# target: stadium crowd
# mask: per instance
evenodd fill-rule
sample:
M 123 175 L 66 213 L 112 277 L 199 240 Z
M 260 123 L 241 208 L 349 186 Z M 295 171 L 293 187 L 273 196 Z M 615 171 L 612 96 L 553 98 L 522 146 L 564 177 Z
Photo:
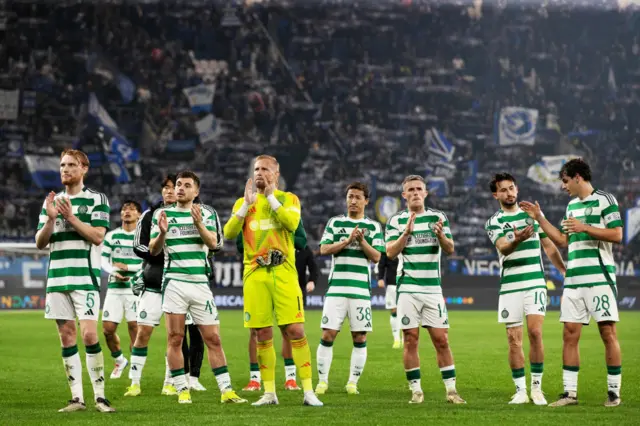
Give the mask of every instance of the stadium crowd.
M 89 152 L 103 151 L 106 141 L 99 127 L 87 123 L 89 93 L 93 93 L 140 156 L 125 164 L 129 178 L 115 182 L 107 166 L 94 169 L 87 183 L 109 194 L 113 212 L 124 198 L 134 197 L 148 206 L 159 199 L 159 178 L 168 170 L 189 168 L 199 173 L 204 184 L 202 198 L 227 218 L 233 201 L 241 195 L 252 157 L 266 151 L 281 160 L 286 188 L 300 196 L 310 245 L 315 248 L 327 218 L 343 212 L 344 186 L 354 180 L 399 183 L 407 173 L 444 177 L 446 188 L 431 193 L 427 203 L 447 213 L 456 242 L 456 256 L 496 255 L 482 227 L 497 207 L 486 185 L 494 172 L 506 170 L 517 176 L 522 198 L 538 200 L 555 224 L 561 219 L 567 200 L 565 194 L 541 191 L 540 185 L 526 177 L 528 168 L 543 155 L 573 154 L 586 157 L 595 171 L 594 185 L 616 194 L 622 212 L 636 205 L 640 175 L 640 125 L 633 118 L 640 114 L 640 11 L 631 7 L 621 10 L 604 1 L 602 9 L 581 7 L 574 2 L 546 2 L 544 6 L 517 6 L 469 0 L 450 5 L 433 2 L 370 2 L 323 7 L 321 2 L 267 2 L 222 9 L 201 1 L 115 5 L 68 1 L 54 3 L 2 2 L 1 18 L 5 39 L 0 50 L 0 89 L 22 91 L 18 119 L 0 122 L 0 193 L 0 241 L 33 241 L 38 212 L 47 191 L 34 185 L 24 155 L 56 155 L 63 147 L 75 145 Z M 496 115 L 506 105 L 538 109 L 539 119 L 535 146 L 502 146 L 494 138 Z M 210 108 L 218 126 L 214 140 L 203 144 L 195 125 L 204 113 L 193 113 L 183 89 L 203 83 L 216 84 Z M 435 128 L 452 142 L 456 150 L 446 164 L 435 160 L 425 141 L 425 134 Z M 96 73 L 87 65 L 94 56 L 108 59 L 109 69 L 133 82 L 134 90 L 127 100 L 110 75 Z M 616 246 L 618 260 L 640 262 L 640 252 L 634 244 Z M 191 149 L 177 150 L 175 141 L 194 141 Z M 375 203 L 370 202 L 370 216 L 375 216 Z

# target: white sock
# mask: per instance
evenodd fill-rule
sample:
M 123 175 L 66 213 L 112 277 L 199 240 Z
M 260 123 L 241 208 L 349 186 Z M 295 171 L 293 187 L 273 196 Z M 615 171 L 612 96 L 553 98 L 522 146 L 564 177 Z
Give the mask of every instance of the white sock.
M 525 392 L 525 394 L 527 389 L 526 386 L 526 377 L 522 376 L 524 377 L 513 378 L 514 383 L 516 388 L 516 392 Z
M 97 346 L 98 353 L 86 353 L 86 364 L 90 379 L 91 379 L 95 399 L 101 398 L 105 399 L 104 359 L 104 355 L 100 348 L 99 344 L 94 345 L 87 346 L 87 351 L 92 350 L 88 348 Z
M 440 368 L 442 378 L 447 392 L 456 392 L 456 385 L 455 366 L 453 365 Z
M 126 359 L 122 353 L 118 356 L 119 357 L 114 358 L 115 363 L 118 364 L 122 364 L 124 363 Z
M 608 376 L 607 374 L 608 391 L 615 393 L 618 396 L 620 396 L 621 386 L 621 367 L 608 367 Z
M 147 347 L 142 348 L 138 348 L 134 347 L 132 351 L 131 360 L 131 366 L 129 372 L 129 377 L 132 381 L 132 385 L 140 385 L 142 373 L 147 357 Z
M 328 383 L 329 371 L 331 366 L 333 354 L 333 343 L 332 341 L 328 347 L 324 345 L 328 343 L 322 340 L 317 350 L 317 359 L 316 359 L 318 371 L 318 379 L 320 382 L 324 382 Z
M 173 383 L 171 376 L 171 371 L 168 364 L 168 359 L 165 353 L 165 375 L 164 382 L 163 386 L 170 385 Z
M 409 386 L 412 392 L 422 392 L 421 385 L 420 372 L 420 368 L 418 367 L 413 369 L 405 370 L 406 376 L 409 383 Z
M 216 380 L 221 393 L 224 393 L 232 389 L 231 381 L 227 366 L 223 366 L 221 367 L 213 369 Z
M 396 314 L 396 316 L 391 315 L 390 318 L 390 322 L 392 333 L 395 342 L 396 341 L 400 341 L 401 339 L 400 329 L 399 324 L 399 319 Z
M 72 395 L 72 399 L 78 398 L 80 402 L 84 403 L 82 380 L 82 366 L 80 356 L 78 352 L 77 346 L 75 346 L 68 348 L 63 348 L 63 363 Z M 64 355 L 70 355 L 65 357 Z
M 259 367 L 258 368 L 254 370 L 253 364 L 250 369 L 250 381 L 255 381 L 259 383 L 261 383 L 261 374 L 259 368 Z M 256 363 L 255 366 L 258 366 Z
M 541 385 L 543 373 L 531 373 L 531 388 L 532 390 L 541 389 Z
M 285 365 L 285 375 L 286 381 L 291 380 L 296 380 L 296 368 L 295 364 L 293 365 Z
M 360 347 L 355 347 L 352 349 L 350 369 L 349 383 L 357 383 L 360 378 L 365 366 L 367 357 L 367 352 L 366 343 L 363 344 L 366 346 Z
M 563 368 L 563 382 L 564 390 L 570 396 L 577 397 L 578 375 L 578 371 L 571 371 Z
M 188 389 L 187 377 L 186 374 L 182 374 L 172 377 L 173 383 L 177 391 L 180 392 Z M 184 371 L 183 369 L 180 370 Z

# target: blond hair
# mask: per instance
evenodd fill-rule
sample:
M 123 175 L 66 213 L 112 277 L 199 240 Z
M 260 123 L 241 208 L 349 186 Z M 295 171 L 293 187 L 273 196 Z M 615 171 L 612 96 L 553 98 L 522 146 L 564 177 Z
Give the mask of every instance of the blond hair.
M 254 166 L 256 162 L 260 160 L 268 160 L 274 163 L 276 167 L 276 172 L 279 172 L 279 164 L 277 160 L 274 156 L 268 155 L 260 155 L 256 157 L 254 161 Z
M 84 166 L 88 168 L 90 166 L 90 162 L 86 154 L 83 152 L 79 150 L 73 149 L 66 149 L 61 152 L 60 161 L 66 155 L 72 156 L 75 159 L 83 166 Z
M 418 181 L 422 182 L 425 186 L 426 188 L 426 183 L 424 178 L 422 176 L 418 175 L 409 175 L 405 177 L 402 183 L 403 188 L 405 184 L 412 181 Z

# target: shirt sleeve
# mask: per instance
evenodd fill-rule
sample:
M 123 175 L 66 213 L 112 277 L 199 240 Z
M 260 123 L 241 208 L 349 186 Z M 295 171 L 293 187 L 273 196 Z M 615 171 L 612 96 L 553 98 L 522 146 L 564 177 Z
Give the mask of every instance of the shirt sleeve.
M 323 234 L 321 238 L 320 245 L 324 245 L 333 244 L 334 242 L 334 232 L 332 224 L 333 224 L 333 219 L 330 219 L 327 223 L 324 230 Z
M 41 211 L 39 215 L 39 218 L 37 228 L 38 231 L 44 227 L 48 220 L 48 216 L 46 210 L 46 199 L 44 200 Z
M 110 214 L 110 206 L 107 197 L 103 194 L 99 194 L 99 204 L 95 205 L 92 211 L 91 216 L 91 227 L 103 227 L 109 230 Z
M 285 193 L 281 200 L 278 201 L 283 205 L 275 210 L 275 214 L 277 219 L 285 229 L 291 232 L 294 232 L 298 226 L 301 216 L 300 203 L 298 197 L 292 193 Z
M 450 225 L 447 217 L 446 214 L 442 213 L 441 214 L 443 222 L 443 231 L 445 235 L 448 239 L 453 239 L 451 232 Z
M 493 245 L 495 245 L 498 239 L 504 236 L 503 230 L 495 220 L 489 219 L 485 225 L 485 230 L 487 234 Z
M 400 236 L 400 232 L 398 226 L 397 216 L 394 216 L 387 222 L 386 227 L 386 232 L 385 239 L 386 243 L 396 241 Z
M 162 209 L 158 208 L 154 213 L 152 221 L 150 235 L 150 239 L 158 238 L 160 231 L 158 224 L 158 219 L 159 215 L 162 210 Z
M 374 221 L 374 231 L 370 235 L 370 239 L 369 243 L 373 248 L 382 253 L 386 252 L 384 245 L 384 241 L 382 233 L 381 225 Z
M 562 225 L 562 222 L 566 220 L 567 220 L 567 216 L 565 212 L 565 216 L 564 214 L 562 221 L 559 225 L 559 231 L 564 234 L 566 234 L 566 233 Z
M 233 240 L 240 234 L 245 220 L 241 220 L 235 215 L 240 208 L 244 202 L 244 198 L 239 198 L 235 203 L 232 209 L 231 215 L 229 219 L 225 225 L 223 230 L 224 238 L 228 240 Z
M 294 234 L 294 247 L 299 250 L 303 250 L 307 245 L 307 235 L 305 230 L 304 227 L 302 219 L 301 219 L 297 228 Z
M 623 223 L 621 217 L 618 203 L 614 196 L 608 193 L 606 197 L 608 203 L 607 207 L 602 210 L 601 213 L 605 226 L 610 229 L 618 227 L 623 227 Z
M 112 247 L 111 238 L 111 234 L 108 232 L 103 241 L 102 249 L 101 264 L 102 270 L 110 274 L 114 271 L 111 263 Z

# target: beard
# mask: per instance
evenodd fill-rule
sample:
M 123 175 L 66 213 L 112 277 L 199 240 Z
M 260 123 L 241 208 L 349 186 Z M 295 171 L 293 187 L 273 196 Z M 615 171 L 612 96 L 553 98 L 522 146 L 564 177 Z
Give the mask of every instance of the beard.
M 81 181 L 81 178 L 72 176 L 69 176 L 65 177 L 61 176 L 61 182 L 63 185 L 67 185 L 69 186 L 77 184 Z
M 511 202 L 505 200 L 502 204 L 505 206 L 510 207 L 512 207 L 517 204 L 517 199 Z

